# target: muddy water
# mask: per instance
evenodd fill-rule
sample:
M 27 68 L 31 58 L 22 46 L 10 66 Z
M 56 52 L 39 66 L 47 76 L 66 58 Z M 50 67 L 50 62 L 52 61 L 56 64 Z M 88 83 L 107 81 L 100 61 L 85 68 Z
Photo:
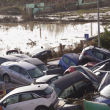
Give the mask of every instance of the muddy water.
M 97 30 L 98 30 L 97 27 L 98 27 L 97 23 L 93 23 L 75 24 L 77 23 L 69 24 L 47 24 L 29 23 L 18 24 L 12 23 L 14 24 L 10 23 L 12 24 L 0 24 L 0 51 L 3 55 L 7 50 L 11 49 L 18 48 L 25 52 L 28 52 L 33 50 L 42 46 L 45 48 L 48 48 L 52 47 L 56 49 L 57 45 L 58 47 L 60 43 L 64 44 L 68 46 L 69 45 L 73 45 L 74 48 L 74 43 L 79 42 L 84 39 L 84 34 L 89 34 L 89 37 L 96 35 L 98 33 Z M 103 32 L 103 26 L 100 26 L 100 31 Z M 31 43 L 34 42 L 33 44 Z

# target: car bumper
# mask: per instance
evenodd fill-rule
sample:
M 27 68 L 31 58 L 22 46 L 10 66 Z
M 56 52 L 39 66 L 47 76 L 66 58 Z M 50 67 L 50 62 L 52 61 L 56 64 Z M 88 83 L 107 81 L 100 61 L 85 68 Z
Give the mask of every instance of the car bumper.
M 58 96 L 55 101 L 49 106 L 49 110 L 54 110 L 54 109 L 58 104 L 59 103 Z

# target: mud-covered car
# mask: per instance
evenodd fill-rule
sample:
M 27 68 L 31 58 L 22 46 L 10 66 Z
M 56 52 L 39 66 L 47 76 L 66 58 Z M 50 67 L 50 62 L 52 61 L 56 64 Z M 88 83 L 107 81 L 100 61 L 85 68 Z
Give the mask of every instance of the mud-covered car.
M 66 97 L 71 98 L 79 98 L 83 96 L 85 94 L 83 93 L 88 93 L 94 91 L 95 89 L 93 85 L 91 80 L 90 80 L 88 76 L 78 71 L 74 71 L 76 72 L 73 72 L 70 74 L 65 75 L 59 79 L 56 80 L 51 83 L 50 86 L 53 87 L 56 92 L 56 95 L 57 93 L 58 97 L 63 98 L 68 98 Z

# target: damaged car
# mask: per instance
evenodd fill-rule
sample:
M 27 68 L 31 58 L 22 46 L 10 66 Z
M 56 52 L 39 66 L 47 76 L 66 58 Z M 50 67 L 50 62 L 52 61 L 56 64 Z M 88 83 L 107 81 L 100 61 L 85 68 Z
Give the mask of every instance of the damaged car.
M 69 54 L 64 54 L 59 61 L 58 66 L 63 68 L 65 70 L 69 68 L 67 67 L 73 66 L 77 66 L 79 63 L 79 55 L 75 53 L 67 53 Z
M 110 106 L 110 84 L 108 85 L 100 91 L 99 95 L 94 101 L 94 102 L 105 103 L 109 106 Z
M 96 75 L 89 69 L 81 65 L 77 65 L 79 66 L 72 66 L 67 69 L 64 73 L 65 74 L 63 75 L 68 74 L 72 72 L 76 71 L 76 70 L 81 72 L 88 76 L 92 81 L 93 83 L 97 82 L 96 84 L 97 86 L 98 89 L 98 86 L 97 83 L 100 83 L 101 82 L 100 78 Z
M 73 72 L 70 74 L 65 75 L 59 79 L 56 80 L 51 83 L 50 86 L 53 87 L 56 92 L 58 97 L 63 98 L 68 98 L 66 97 L 71 98 L 78 98 L 83 97 L 84 94 L 87 93 L 94 91 L 95 91 L 95 87 L 94 87 L 92 82 L 88 76 L 78 71 L 74 71 L 76 72 Z

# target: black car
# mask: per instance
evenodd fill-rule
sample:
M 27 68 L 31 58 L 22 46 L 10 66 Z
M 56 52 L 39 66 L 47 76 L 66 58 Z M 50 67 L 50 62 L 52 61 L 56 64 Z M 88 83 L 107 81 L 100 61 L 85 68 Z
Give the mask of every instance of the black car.
M 78 71 L 74 71 L 76 72 L 73 72 L 70 74 L 65 75 L 59 79 L 56 80 L 51 83 L 50 86 L 53 87 L 56 92 L 58 96 L 59 97 L 64 98 L 68 98 L 66 97 L 71 98 L 79 98 L 83 96 L 85 94 L 83 93 L 88 93 L 93 91 L 95 90 L 92 84 L 92 81 L 84 74 Z
M 45 71 L 48 70 L 48 69 L 44 62 L 43 62 L 37 58 L 26 58 L 22 60 L 20 61 L 22 61 L 30 63 L 38 67 L 41 71 Z
M 51 50 L 47 49 L 45 49 L 41 48 L 41 49 L 34 50 L 31 54 L 30 52 L 30 56 L 33 58 L 37 58 L 43 61 L 47 60 L 48 58 L 52 58 L 52 54 Z

